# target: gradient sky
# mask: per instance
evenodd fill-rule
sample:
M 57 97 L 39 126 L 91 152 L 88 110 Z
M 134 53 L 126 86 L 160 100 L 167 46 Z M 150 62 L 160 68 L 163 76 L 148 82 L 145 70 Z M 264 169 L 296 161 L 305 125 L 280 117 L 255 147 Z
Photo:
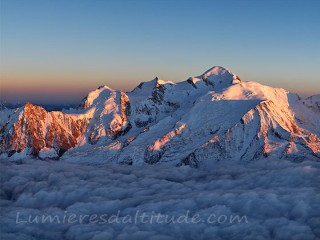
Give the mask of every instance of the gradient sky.
M 181 81 L 191 76 L 199 75 L 211 67 L 217 65 L 226 67 L 243 79 L 249 81 L 256 81 L 276 87 L 282 87 L 305 96 L 320 93 L 320 0 L 269 1 L 247 0 L 222 1 L 208 0 L 130 0 L 126 1 L 78 0 L 27 0 L 0 0 L 1 14 L 1 100 L 12 102 L 30 101 L 36 103 L 77 103 L 90 91 L 101 85 L 106 85 L 119 90 L 130 90 L 140 82 L 150 80 L 157 76 L 164 80 Z

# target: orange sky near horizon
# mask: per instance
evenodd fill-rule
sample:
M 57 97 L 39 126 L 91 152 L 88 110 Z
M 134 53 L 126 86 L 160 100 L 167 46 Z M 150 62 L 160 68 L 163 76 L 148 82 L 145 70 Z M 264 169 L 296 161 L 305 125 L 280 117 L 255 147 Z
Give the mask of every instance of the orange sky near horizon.
M 320 1 L 247 1 L 232 0 L 228 1 L 195 0 L 187 1 L 78 1 L 0 0 L 0 101 L 15 103 L 28 101 L 41 104 L 63 104 L 78 103 L 91 91 L 103 84 L 117 90 L 130 91 L 141 82 L 149 81 L 157 77 L 175 82 L 183 81 L 192 76 L 198 76 L 213 66 L 225 67 L 245 81 L 254 81 L 273 87 L 280 87 L 305 97 L 320 93 L 320 76 L 318 72 L 320 64 L 320 26 L 319 21 Z
M 116 90 L 126 91 L 130 91 L 140 83 L 140 82 L 152 80 L 155 76 L 150 75 L 150 79 L 140 79 L 140 77 L 130 75 L 129 73 L 127 77 L 119 76 L 107 77 L 107 74 L 98 76 L 91 73 L 87 74 L 77 74 L 65 73 L 55 74 L 42 72 L 30 73 L 25 72 L 15 73 L 8 73 L 6 72 L 1 74 L 1 79 L 6 81 L 1 81 L 1 100 L 11 103 L 22 103 L 27 101 L 40 104 L 77 104 L 91 91 L 102 85 L 106 85 Z M 307 97 L 315 94 L 319 94 L 319 87 L 315 88 L 312 84 L 304 83 L 304 87 L 302 90 L 300 85 L 294 84 L 296 81 L 289 87 L 284 86 L 285 84 L 280 81 L 269 81 L 265 79 L 255 79 L 258 77 L 249 74 L 239 75 L 239 77 L 245 81 L 255 81 L 275 87 L 281 87 L 293 92 L 298 93 L 303 97 Z M 167 80 L 171 80 L 175 82 L 186 80 L 189 76 L 185 75 L 185 77 L 180 77 L 180 80 L 175 80 L 159 77 L 162 79 Z

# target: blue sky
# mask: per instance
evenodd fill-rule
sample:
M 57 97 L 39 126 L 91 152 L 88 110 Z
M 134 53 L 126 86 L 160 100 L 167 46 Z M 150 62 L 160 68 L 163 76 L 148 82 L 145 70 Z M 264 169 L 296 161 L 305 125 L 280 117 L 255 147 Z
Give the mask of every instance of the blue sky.
M 78 102 L 86 93 L 102 84 L 121 90 L 130 90 L 140 82 L 152 79 L 156 76 L 166 80 L 181 81 L 200 74 L 212 66 L 219 65 L 226 67 L 243 79 L 249 81 L 256 81 L 276 87 L 282 87 L 305 96 L 320 93 L 320 81 L 318 71 L 320 64 L 320 1 L 312 0 L 278 1 L 232 0 L 226 1 L 204 0 L 193 1 L 187 0 L 112 1 L 92 0 L 65 1 L 59 0 L 52 1 L 46 0 L 1 0 L 1 100 L 12 101 L 29 101 L 39 103 L 61 103 Z

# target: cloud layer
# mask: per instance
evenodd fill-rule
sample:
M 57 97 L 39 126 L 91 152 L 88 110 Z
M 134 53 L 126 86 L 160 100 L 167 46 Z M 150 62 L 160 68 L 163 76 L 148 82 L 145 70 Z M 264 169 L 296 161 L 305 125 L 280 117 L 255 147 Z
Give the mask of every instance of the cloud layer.
M 313 162 L 295 164 L 284 161 L 264 161 L 244 166 L 218 162 L 214 169 L 192 169 L 188 167 L 175 168 L 160 166 L 147 166 L 139 167 L 115 165 L 87 166 L 52 161 L 48 162 L 28 160 L 20 163 L 1 161 L 1 217 L 0 222 L 2 239 L 143 239 L 288 239 L 313 239 L 320 238 L 320 187 L 320 164 Z M 156 222 L 150 223 L 150 216 L 158 215 L 172 217 L 185 216 L 188 212 L 188 221 L 195 215 L 199 216 L 200 222 L 162 223 Z M 30 223 L 27 217 L 46 216 L 55 216 L 61 219 L 70 217 L 73 213 L 73 222 L 60 222 Z M 140 221 L 124 223 L 125 218 L 134 217 L 137 213 L 146 215 L 149 222 L 145 223 Z M 235 222 L 229 221 L 232 216 L 245 217 L 247 221 Z M 96 219 L 110 220 L 111 215 L 119 221 L 92 221 L 88 218 L 96 215 Z M 88 216 L 80 223 L 78 219 L 82 216 Z M 209 217 L 216 222 L 207 222 Z

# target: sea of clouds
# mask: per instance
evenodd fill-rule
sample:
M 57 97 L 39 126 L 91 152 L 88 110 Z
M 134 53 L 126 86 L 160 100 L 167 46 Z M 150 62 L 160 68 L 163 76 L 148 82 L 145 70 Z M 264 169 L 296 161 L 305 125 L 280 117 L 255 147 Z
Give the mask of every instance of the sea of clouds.
M 79 165 L 55 161 L 28 160 L 16 162 L 2 160 L 0 164 L 1 173 L 0 208 L 0 239 L 43 239 L 73 239 L 77 240 L 86 239 L 100 240 L 115 239 L 151 239 L 155 240 L 186 239 L 256 239 L 320 239 L 320 163 L 315 162 L 291 163 L 287 161 L 263 161 L 247 164 L 232 164 L 220 161 L 213 170 L 207 168 L 193 169 L 188 167 L 150 166 L 129 166 L 112 164 L 96 166 Z

